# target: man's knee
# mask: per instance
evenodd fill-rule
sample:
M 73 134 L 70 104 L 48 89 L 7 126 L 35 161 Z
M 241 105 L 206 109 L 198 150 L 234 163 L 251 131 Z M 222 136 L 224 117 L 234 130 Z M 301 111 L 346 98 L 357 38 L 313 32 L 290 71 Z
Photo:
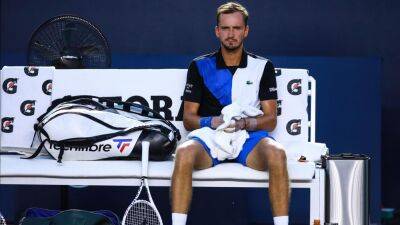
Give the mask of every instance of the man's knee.
M 184 145 L 180 145 L 176 150 L 175 159 L 175 164 L 180 167 L 193 167 L 195 161 L 196 153 L 194 148 L 192 145 L 188 145 L 182 144 Z
M 274 167 L 281 167 L 285 165 L 287 160 L 285 151 L 282 145 L 275 141 L 271 140 L 267 140 L 263 142 L 263 146 L 262 147 L 264 155 L 265 156 L 267 161 L 267 165 L 269 168 Z

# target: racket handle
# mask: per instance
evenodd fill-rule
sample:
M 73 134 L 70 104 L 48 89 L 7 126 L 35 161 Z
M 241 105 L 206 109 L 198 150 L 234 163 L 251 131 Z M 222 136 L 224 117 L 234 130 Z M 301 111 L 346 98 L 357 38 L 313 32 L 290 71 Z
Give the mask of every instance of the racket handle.
M 148 169 L 149 155 L 149 149 L 150 143 L 146 141 L 143 141 L 142 144 L 142 176 L 147 177 L 148 173 Z

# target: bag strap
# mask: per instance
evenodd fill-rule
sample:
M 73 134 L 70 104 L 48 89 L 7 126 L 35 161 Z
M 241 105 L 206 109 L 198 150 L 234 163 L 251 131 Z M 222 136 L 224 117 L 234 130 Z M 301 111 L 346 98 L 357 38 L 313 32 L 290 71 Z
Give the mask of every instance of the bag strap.
M 45 144 L 45 142 L 48 142 L 48 139 L 45 139 L 45 140 L 41 142 L 37 149 L 31 156 L 25 157 L 21 157 L 21 159 L 32 159 L 38 156 L 43 148 Z
M 98 102 L 91 100 L 93 101 L 87 101 L 81 100 L 84 99 L 95 98 L 95 96 L 83 95 L 76 96 L 72 96 L 68 95 L 69 96 L 64 96 L 63 98 L 57 99 L 52 101 L 51 104 L 46 111 L 46 112 L 37 118 L 38 122 L 42 121 L 45 116 L 54 109 L 58 106 L 63 103 L 72 103 L 77 100 L 81 99 L 80 103 L 81 102 L 83 104 L 88 104 L 96 106 L 99 109 L 107 109 L 107 107 Z
M 35 127 L 35 136 L 38 132 L 39 134 L 39 139 L 40 137 L 40 133 L 41 133 L 47 138 L 40 142 L 40 144 L 36 150 L 31 156 L 25 157 L 21 157 L 21 159 L 32 159 L 37 157 L 40 153 L 44 147 L 46 142 L 53 144 L 57 144 L 57 141 L 51 141 L 49 136 L 47 132 L 42 128 L 40 127 L 39 129 L 36 125 Z M 61 146 L 60 151 L 57 161 L 59 163 L 61 163 L 62 157 L 64 153 L 64 147 L 62 147 Z M 33 141 L 32 144 L 33 146 Z
M 44 130 L 42 128 L 42 127 L 52 120 L 62 115 L 69 114 L 74 114 L 82 116 L 94 121 L 108 128 L 116 130 L 121 130 L 126 129 L 121 127 L 116 127 L 105 122 L 95 117 L 84 113 L 78 112 L 62 112 L 52 117 L 47 120 L 43 120 L 41 123 L 37 124 L 36 129 Z

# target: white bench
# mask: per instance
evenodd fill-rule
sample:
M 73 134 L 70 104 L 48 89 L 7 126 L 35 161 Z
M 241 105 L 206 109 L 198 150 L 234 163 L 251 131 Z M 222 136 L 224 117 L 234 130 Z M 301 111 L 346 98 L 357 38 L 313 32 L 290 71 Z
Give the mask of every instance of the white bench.
M 139 185 L 140 171 L 140 161 L 64 161 L 60 166 L 54 160 L 46 156 L 41 156 L 32 160 L 24 160 L 15 155 L 0 155 L 0 184 L 35 185 L 87 185 L 122 186 L 134 186 Z M 319 220 L 322 225 L 324 221 L 324 211 L 325 171 L 316 164 L 312 159 L 317 159 L 322 154 L 327 154 L 327 149 L 325 145 L 315 143 L 315 80 L 310 76 L 307 80 L 305 87 L 309 87 L 306 91 L 311 104 L 310 111 L 310 119 L 304 129 L 310 134 L 305 136 L 310 142 L 300 141 L 285 141 L 284 143 L 288 156 L 288 169 L 292 188 L 305 188 L 310 189 L 310 224 L 314 224 L 314 220 Z M 193 187 L 253 187 L 264 188 L 268 187 L 268 173 L 253 170 L 236 163 L 225 163 L 209 169 L 193 172 Z M 55 72 L 53 79 L 54 88 L 53 93 L 54 98 L 60 96 L 64 93 L 83 94 L 90 93 L 82 91 L 82 87 L 74 85 L 74 90 L 68 90 L 67 83 L 79 76 L 80 83 L 94 79 L 89 74 L 96 73 L 96 77 L 101 81 L 103 74 L 110 74 L 119 79 L 115 74 L 134 70 L 65 70 Z M 173 161 L 149 162 L 149 185 L 154 186 L 170 186 L 170 180 L 173 168 Z M 299 162 L 294 160 L 300 154 L 306 155 L 310 162 Z M 14 151 L 21 150 L 20 146 L 13 147 L 3 146 L 1 151 Z M 154 70 L 137 70 L 134 72 L 130 72 L 130 76 L 135 77 L 134 73 L 154 73 Z M 166 73 L 179 73 L 184 74 L 184 70 L 157 70 Z M 146 80 L 142 78 L 131 82 L 144 83 L 152 78 L 146 74 Z M 180 105 L 171 107 L 172 114 L 176 116 Z M 186 134 L 179 122 L 174 121 L 182 131 L 184 138 Z M 146 99 L 150 100 L 154 93 L 149 93 L 149 96 L 142 95 Z M 183 87 L 184 79 L 180 78 L 178 85 Z M 94 84 L 91 91 L 100 89 Z M 175 102 L 173 94 L 167 93 Z M 182 90 L 177 91 L 179 98 Z M 108 96 L 117 96 L 114 92 Z M 3 117 L 4 111 L 4 105 L 1 112 Z M 2 72 L 2 83 L 5 78 Z M 161 92 L 168 92 L 168 90 L 161 90 Z M 90 94 L 100 94 L 91 92 Z M 4 96 L 2 92 L 2 102 Z

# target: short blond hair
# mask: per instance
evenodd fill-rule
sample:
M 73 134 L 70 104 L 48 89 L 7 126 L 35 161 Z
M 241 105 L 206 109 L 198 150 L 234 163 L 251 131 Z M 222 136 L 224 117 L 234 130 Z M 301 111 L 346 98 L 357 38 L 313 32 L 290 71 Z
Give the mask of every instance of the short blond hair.
M 236 2 L 228 2 L 218 7 L 216 16 L 217 26 L 219 23 L 219 18 L 221 14 L 229 14 L 237 12 L 240 12 L 243 16 L 244 22 L 247 27 L 247 23 L 249 15 L 247 9 L 240 4 Z

